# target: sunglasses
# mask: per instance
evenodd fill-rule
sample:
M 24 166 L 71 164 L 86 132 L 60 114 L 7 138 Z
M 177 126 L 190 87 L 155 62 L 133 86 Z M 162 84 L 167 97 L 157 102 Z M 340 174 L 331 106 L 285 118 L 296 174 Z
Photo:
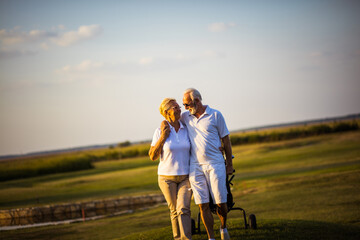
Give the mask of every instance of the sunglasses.
M 194 103 L 189 103 L 191 104 L 183 104 L 184 107 L 189 107 Z

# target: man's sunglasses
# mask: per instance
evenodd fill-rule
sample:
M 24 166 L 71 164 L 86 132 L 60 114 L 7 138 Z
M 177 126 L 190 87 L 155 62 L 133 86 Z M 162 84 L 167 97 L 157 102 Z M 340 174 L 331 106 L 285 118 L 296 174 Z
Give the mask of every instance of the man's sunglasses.
M 190 107 L 193 103 L 188 104 L 184 104 L 183 102 L 183 106 L 186 107 Z

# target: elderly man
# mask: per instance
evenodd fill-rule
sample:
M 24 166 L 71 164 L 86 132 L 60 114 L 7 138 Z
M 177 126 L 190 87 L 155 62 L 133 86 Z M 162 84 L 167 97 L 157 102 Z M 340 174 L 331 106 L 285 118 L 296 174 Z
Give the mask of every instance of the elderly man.
M 207 106 L 202 104 L 202 98 L 200 94 L 196 89 L 191 88 L 184 91 L 183 104 L 188 112 L 184 112 L 181 117 L 181 120 L 187 127 L 191 145 L 190 170 L 189 178 L 192 188 L 196 205 L 199 205 L 201 217 L 207 231 L 209 239 L 214 239 L 214 228 L 213 230 L 214 220 L 209 206 L 210 198 L 210 193 L 212 198 L 217 206 L 217 213 L 221 222 L 220 234 L 222 239 L 230 239 L 226 226 L 227 212 L 228 212 L 227 205 L 226 174 L 231 175 L 234 171 L 232 164 L 232 150 L 227 127 L 224 118 L 220 112 Z M 222 153 L 219 149 L 222 141 L 226 159 L 226 166 L 224 160 Z

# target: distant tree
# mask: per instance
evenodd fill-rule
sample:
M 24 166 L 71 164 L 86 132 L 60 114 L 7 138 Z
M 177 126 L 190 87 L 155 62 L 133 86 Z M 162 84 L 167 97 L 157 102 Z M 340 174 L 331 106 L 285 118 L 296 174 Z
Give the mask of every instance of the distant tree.
M 126 147 L 131 145 L 131 142 L 129 141 L 124 141 L 126 142 L 122 142 L 118 144 L 118 147 Z

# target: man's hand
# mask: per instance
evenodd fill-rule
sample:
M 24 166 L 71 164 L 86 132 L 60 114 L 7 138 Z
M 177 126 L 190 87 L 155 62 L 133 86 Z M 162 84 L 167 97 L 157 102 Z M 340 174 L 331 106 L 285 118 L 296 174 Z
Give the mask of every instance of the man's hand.
M 223 156 L 224 154 L 224 148 L 222 146 L 218 148 L 220 149 L 219 150 L 222 154 Z
M 232 165 L 228 166 L 230 165 L 226 165 L 226 174 L 229 175 L 233 175 L 233 174 L 235 171 Z
M 162 137 L 166 140 L 170 133 L 170 127 L 168 122 L 164 120 L 164 121 L 161 122 L 161 127 L 160 125 Z
M 226 173 L 227 175 L 231 175 L 236 171 L 234 170 L 232 164 L 231 166 L 227 166 L 226 164 Z M 219 147 L 219 151 L 224 155 L 224 151 L 225 152 L 223 147 Z
M 228 175 L 232 175 L 234 171 L 232 161 L 232 157 L 233 159 L 231 144 L 229 136 L 229 134 L 221 139 L 223 143 L 223 147 L 225 152 L 226 170 L 226 174 Z

